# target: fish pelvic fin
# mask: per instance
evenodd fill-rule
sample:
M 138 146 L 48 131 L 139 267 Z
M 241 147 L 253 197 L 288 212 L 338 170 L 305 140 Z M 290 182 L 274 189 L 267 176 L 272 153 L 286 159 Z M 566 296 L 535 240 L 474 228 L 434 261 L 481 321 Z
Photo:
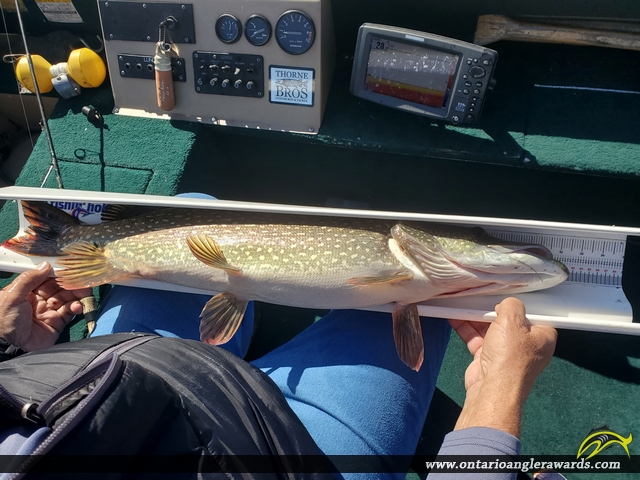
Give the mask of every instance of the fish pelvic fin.
M 126 271 L 119 269 L 111 264 L 104 253 L 104 249 L 88 242 L 83 241 L 74 243 L 64 247 L 62 251 L 66 256 L 60 259 L 57 263 L 66 268 L 56 271 L 59 285 L 66 289 L 75 289 L 89 287 L 93 287 L 112 282 L 129 274 Z
M 77 219 L 63 211 L 44 202 L 21 201 L 22 210 L 25 218 L 29 221 L 30 225 L 23 236 L 10 239 L 4 242 L 2 246 L 17 253 L 40 256 L 56 256 L 62 254 L 57 245 L 58 238 L 63 231 L 80 223 Z
M 211 298 L 204 307 L 200 316 L 201 320 L 200 327 L 200 335 L 201 341 L 214 345 L 219 345 L 228 342 L 238 330 L 248 304 L 247 300 L 241 299 L 232 294 L 227 292 L 223 292 Z
M 189 235 L 186 239 L 187 244 L 193 255 L 199 260 L 209 266 L 223 270 L 230 274 L 237 275 L 241 275 L 241 269 L 229 264 L 219 246 L 213 238 L 205 234 L 197 234 L 193 235 Z
M 413 277 L 413 273 L 408 270 L 402 270 L 389 275 L 377 276 L 369 276 L 353 277 L 348 279 L 347 283 L 353 285 L 364 285 L 387 284 L 387 283 L 394 284 L 405 282 L 411 280 Z
M 419 371 L 424 359 L 424 340 L 423 340 L 420 320 L 416 304 L 402 304 L 396 303 L 392 312 L 394 340 L 398 354 L 401 360 L 414 371 Z

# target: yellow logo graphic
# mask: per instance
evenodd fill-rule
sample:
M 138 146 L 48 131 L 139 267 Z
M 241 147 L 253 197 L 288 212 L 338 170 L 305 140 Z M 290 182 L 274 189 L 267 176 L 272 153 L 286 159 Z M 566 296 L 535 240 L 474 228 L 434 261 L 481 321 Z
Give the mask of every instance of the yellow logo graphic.
M 632 436 L 631 432 L 626 438 L 610 430 L 608 426 L 605 426 L 592 430 L 579 447 L 577 457 L 578 458 L 587 452 L 591 447 L 595 447 L 586 458 L 587 460 L 615 444 L 620 444 L 630 458 L 630 454 L 628 446 L 632 441 Z

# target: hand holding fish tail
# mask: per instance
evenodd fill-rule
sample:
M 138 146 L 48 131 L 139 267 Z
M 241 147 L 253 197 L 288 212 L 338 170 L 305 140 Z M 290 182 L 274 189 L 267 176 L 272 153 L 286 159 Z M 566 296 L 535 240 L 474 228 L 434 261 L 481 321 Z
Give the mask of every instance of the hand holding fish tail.
M 83 312 L 83 307 L 79 300 L 91 295 L 91 289 L 83 289 L 71 291 L 63 290 L 53 278 L 48 278 L 52 270 L 48 263 L 43 262 L 35 269 L 22 273 L 10 284 L 0 292 L 0 338 L 26 351 L 33 351 L 53 345 L 67 324 L 72 320 L 74 316 Z
M 492 323 L 470 322 L 450 320 L 451 324 L 468 347 L 474 358 L 465 373 L 465 386 L 467 394 L 462 412 L 456 425 L 456 430 L 475 426 L 492 427 L 519 437 L 523 406 L 538 376 L 549 364 L 555 349 L 557 333 L 551 326 L 532 326 L 526 318 L 525 308 L 521 301 L 514 298 L 507 298 L 496 306 L 497 318 Z

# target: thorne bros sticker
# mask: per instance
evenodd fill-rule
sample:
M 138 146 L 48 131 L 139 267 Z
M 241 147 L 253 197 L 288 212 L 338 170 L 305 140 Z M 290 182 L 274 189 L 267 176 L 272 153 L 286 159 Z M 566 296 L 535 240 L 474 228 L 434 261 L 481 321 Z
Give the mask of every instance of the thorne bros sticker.
M 269 69 L 270 87 L 270 103 L 276 103 L 313 107 L 314 103 L 314 82 L 315 70 L 306 68 L 295 68 L 270 65 Z

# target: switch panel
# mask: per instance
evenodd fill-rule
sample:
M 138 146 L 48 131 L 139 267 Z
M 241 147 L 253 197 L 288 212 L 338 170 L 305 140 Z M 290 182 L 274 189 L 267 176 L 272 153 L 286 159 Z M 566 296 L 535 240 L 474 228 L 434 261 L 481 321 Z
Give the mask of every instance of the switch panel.
M 193 56 L 195 91 L 199 93 L 261 98 L 264 94 L 264 82 L 263 57 L 258 55 L 233 54 L 229 53 L 196 51 Z

